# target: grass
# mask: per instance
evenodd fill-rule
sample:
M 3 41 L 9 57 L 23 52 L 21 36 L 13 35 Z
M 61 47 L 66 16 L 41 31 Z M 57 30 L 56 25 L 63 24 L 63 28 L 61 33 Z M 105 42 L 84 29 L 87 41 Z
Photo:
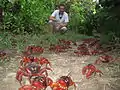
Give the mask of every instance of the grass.
M 58 40 L 59 39 L 63 39 L 76 41 L 87 38 L 91 38 L 88 36 L 87 36 L 75 33 L 71 31 L 68 32 L 64 34 L 57 33 L 55 34 L 51 34 L 47 33 L 42 35 L 40 34 L 28 34 L 22 35 L 24 34 L 19 35 L 15 35 L 7 32 L 2 32 L 4 33 L 0 35 L 0 48 L 3 49 L 7 49 L 5 48 L 10 49 L 17 49 L 19 51 L 23 50 L 26 46 L 31 45 L 38 45 L 44 47 L 49 46 L 51 44 L 56 44 Z

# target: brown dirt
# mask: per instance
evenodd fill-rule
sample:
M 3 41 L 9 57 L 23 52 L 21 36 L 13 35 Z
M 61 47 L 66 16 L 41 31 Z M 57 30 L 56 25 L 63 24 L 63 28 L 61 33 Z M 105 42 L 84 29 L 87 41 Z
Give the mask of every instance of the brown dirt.
M 110 77 L 110 73 L 109 73 L 111 69 L 107 68 L 107 65 L 110 66 L 107 64 L 106 64 L 102 66 L 98 65 L 97 67 L 101 70 L 103 71 L 104 75 L 101 77 L 97 76 L 99 75 L 93 76 L 89 79 L 89 80 L 84 77 L 81 73 L 82 68 L 86 65 L 90 63 L 92 63 L 96 60 L 97 56 L 84 56 L 80 57 L 74 56 L 71 52 L 67 53 L 69 52 L 59 54 L 49 53 L 47 52 L 41 55 L 49 59 L 52 65 L 53 71 L 54 72 L 49 72 L 49 75 L 54 81 L 61 76 L 66 75 L 71 72 L 71 76 L 73 80 L 74 81 L 75 81 L 77 86 L 77 90 L 120 90 L 120 85 L 118 83 L 120 80 L 119 78 L 116 78 Z M 13 58 L 11 58 L 9 62 L 5 63 L 5 64 L 0 66 L 0 90 L 18 90 L 18 89 L 20 86 L 18 82 L 15 78 L 19 63 L 20 60 L 21 59 L 16 56 Z M 70 87 L 69 90 L 74 90 L 73 87 Z M 50 90 L 49 88 L 46 90 Z M 114 83 L 115 81 L 117 84 Z M 111 84 L 113 83 L 116 85 Z

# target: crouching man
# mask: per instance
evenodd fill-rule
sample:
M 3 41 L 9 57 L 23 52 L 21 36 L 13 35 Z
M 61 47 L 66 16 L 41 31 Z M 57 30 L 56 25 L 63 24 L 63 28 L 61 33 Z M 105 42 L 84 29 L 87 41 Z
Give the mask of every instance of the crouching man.
M 62 4 L 60 4 L 58 8 L 60 9 L 54 11 L 50 17 L 49 19 L 49 23 L 52 25 L 53 31 L 54 32 L 63 32 L 67 31 L 67 25 L 69 21 L 68 15 L 65 11 L 65 6 Z

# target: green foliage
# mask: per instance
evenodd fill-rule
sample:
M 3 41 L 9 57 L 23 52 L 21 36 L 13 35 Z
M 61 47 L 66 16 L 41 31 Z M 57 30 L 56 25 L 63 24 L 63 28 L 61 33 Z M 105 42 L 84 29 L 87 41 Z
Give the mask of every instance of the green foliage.
M 12 32 L 17 33 L 25 33 L 27 32 L 32 33 L 45 32 L 45 27 L 44 27 L 48 20 L 48 18 L 58 4 L 63 3 L 66 5 L 66 10 L 69 14 L 70 18 L 70 22 L 69 26 L 70 30 L 75 30 L 73 31 L 78 32 L 82 33 L 87 34 L 91 33 L 93 28 L 92 27 L 93 21 L 90 20 L 92 20 L 91 17 L 93 14 L 93 10 L 94 12 L 95 5 L 92 1 L 92 0 L 73 0 L 68 1 L 64 0 L 40 0 L 21 0 L 23 1 L 17 0 L 9 0 L 12 2 L 10 2 L 7 0 L 3 1 L 1 1 L 0 4 L 4 9 L 4 13 L 5 13 L 4 17 L 3 30 Z
M 48 18 L 54 7 L 54 0 L 48 0 L 50 1 L 44 0 L 45 1 L 41 0 L 42 1 L 38 0 L 29 0 L 15 1 L 14 3 L 8 2 L 7 0 L 5 1 L 0 2 L 1 6 L 6 6 L 2 8 L 4 8 L 4 12 L 5 16 L 4 14 L 3 30 L 12 32 L 16 33 L 29 32 L 29 33 L 33 32 L 37 33 L 43 30 L 45 22 L 46 23 L 48 19 Z
M 70 20 L 69 26 L 69 30 L 71 30 L 74 32 L 82 34 L 86 34 L 90 36 L 94 35 L 93 34 L 93 31 L 96 30 L 100 33 L 102 38 L 100 39 L 105 39 L 102 37 L 108 37 L 108 41 L 116 39 L 114 38 L 116 37 L 120 37 L 120 31 L 119 33 L 120 25 L 119 27 L 120 21 L 120 11 L 119 0 L 113 1 L 115 0 L 99 0 L 99 2 L 96 6 L 96 3 L 91 0 L 48 0 L 5 0 L 1 0 L 0 3 L 0 8 L 1 6 L 4 10 L 4 23 L 3 21 L 1 28 L 0 26 L 0 30 L 6 31 L 18 34 L 20 33 L 24 34 L 29 33 L 37 34 L 39 33 L 43 34 L 48 33 L 50 29 L 46 27 L 47 22 L 50 15 L 54 10 L 58 4 L 63 3 L 66 5 L 66 12 L 68 12 Z
M 119 27 L 120 21 L 120 14 L 117 12 L 120 12 L 120 6 L 117 5 L 120 3 L 118 0 L 114 1 L 115 0 L 108 0 L 110 1 L 106 0 L 100 0 L 99 6 L 101 5 L 102 7 L 98 7 L 98 4 L 97 7 L 97 12 L 95 16 L 97 25 L 97 31 L 100 32 L 101 36 L 101 38 L 102 40 L 106 38 L 102 38 L 102 37 L 107 36 L 105 37 L 110 38 L 106 41 L 108 42 L 113 40 L 114 42 L 116 37 L 120 37 L 120 31 L 119 33 L 120 25 Z
M 70 7 L 70 28 L 75 31 L 80 33 L 89 34 L 87 35 L 92 35 L 93 25 L 93 21 L 92 20 L 94 13 L 93 13 L 95 9 L 95 3 L 91 0 L 79 0 L 81 1 L 77 0 L 73 2 Z
M 17 52 L 23 51 L 25 47 L 27 47 L 29 45 L 36 45 L 44 47 L 48 47 L 50 44 L 54 44 L 58 43 L 58 39 L 63 39 L 76 41 L 87 38 L 91 38 L 89 36 L 83 35 L 78 34 L 71 31 L 70 32 L 63 34 L 57 33 L 59 34 L 47 34 L 41 35 L 40 33 L 38 34 L 20 34 L 18 35 L 6 32 L 2 32 L 2 34 L 0 36 L 0 43 L 1 41 L 0 46 L 0 48 L 4 49 L 8 48 L 6 49 L 14 49 L 19 51 Z

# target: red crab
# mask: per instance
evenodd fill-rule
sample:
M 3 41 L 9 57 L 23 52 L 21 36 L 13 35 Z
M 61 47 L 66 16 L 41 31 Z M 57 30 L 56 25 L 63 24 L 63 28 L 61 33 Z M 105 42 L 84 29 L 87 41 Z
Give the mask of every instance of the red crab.
M 40 57 L 39 61 L 40 65 L 46 64 L 46 68 L 47 66 L 48 64 L 51 68 L 51 64 L 48 59 L 44 57 Z
M 85 51 L 74 51 L 74 53 L 78 56 L 90 55 L 88 51 L 87 50 Z
M 98 41 L 94 42 L 92 45 L 91 43 L 91 47 L 95 48 L 93 49 L 98 49 L 102 48 L 100 43 L 98 42 L 100 41 Z
M 77 43 L 71 40 L 69 40 L 59 39 L 59 43 L 65 45 L 69 45 L 67 46 L 73 45 L 77 46 Z
M 7 54 L 5 51 L 0 51 L 0 58 L 5 59 Z
M 4 57 L 6 54 L 4 51 L 0 51 L 0 57 Z
M 84 39 L 83 42 L 83 44 L 87 43 L 85 44 L 90 44 L 95 42 L 99 40 L 96 39 L 94 38 L 87 38 L 89 39 Z
M 115 60 L 112 56 L 108 55 L 105 54 L 105 55 L 100 56 L 95 62 L 95 64 L 107 63 L 111 62 Z
M 59 43 L 61 44 L 70 45 L 72 44 L 72 41 L 69 40 L 59 39 Z
M 84 44 L 88 47 L 86 48 L 91 48 L 95 50 L 100 48 L 101 46 L 99 42 L 99 40 L 92 38 L 88 39 L 86 39 L 83 41 L 83 45 Z
M 42 73 L 45 73 L 47 77 L 48 75 L 47 70 L 51 70 L 51 69 L 46 67 L 44 68 L 40 68 L 42 67 L 34 62 L 30 63 L 26 64 L 27 65 L 23 67 L 21 66 L 17 72 L 16 77 L 16 78 L 22 86 L 21 80 L 22 82 L 22 78 L 23 76 L 28 77 L 28 79 L 31 83 L 31 78 L 34 76 L 40 76 L 45 75 Z
M 96 55 L 100 53 L 99 50 L 95 50 L 91 49 L 92 50 L 89 50 L 90 55 Z
M 40 77 L 36 77 L 32 80 L 31 85 L 25 85 L 19 88 L 19 90 L 42 90 L 40 89 L 44 90 L 48 87 L 46 86 L 50 86 L 53 82 L 52 79 L 49 78 L 44 76 L 38 76 Z
M 79 45 L 77 48 L 77 50 L 82 51 L 82 52 L 88 51 L 89 52 L 89 55 L 96 55 L 96 54 L 101 54 L 101 53 L 104 53 L 104 51 L 101 46 L 99 42 L 99 40 L 96 39 L 94 40 L 94 39 L 93 40 L 91 38 L 89 42 L 89 38 L 88 41 L 86 41 Z M 92 40 L 92 41 L 91 41 Z
M 49 49 L 51 51 L 53 51 L 57 53 L 60 52 L 65 52 L 65 48 L 66 49 L 64 46 L 60 45 L 51 45 Z
M 37 58 L 38 57 L 28 56 L 29 57 L 26 56 L 24 57 L 23 58 L 20 62 L 20 65 L 23 66 L 24 66 L 28 63 L 35 62 L 41 65 L 46 64 L 46 67 L 48 63 L 50 67 L 51 65 L 51 64 L 48 59 L 47 59 L 43 57 Z
M 46 86 L 51 86 L 53 82 L 51 78 L 43 76 L 38 76 L 40 77 L 35 77 L 32 81 L 32 85 L 38 88 L 39 89 L 46 89 L 48 87 Z
M 69 87 L 73 85 L 74 85 L 75 90 L 76 89 L 76 85 L 75 84 L 72 80 L 71 77 L 67 76 L 61 76 L 63 77 L 59 77 L 61 78 L 59 79 L 51 85 L 52 90 L 68 90 Z
M 32 53 L 30 54 L 35 53 L 43 53 L 44 52 L 44 48 L 43 48 L 39 46 L 28 46 L 26 49 L 26 51 Z
M 87 48 L 86 44 L 80 44 L 77 48 L 77 50 L 82 50 L 85 49 L 83 50 L 87 49 Z
M 97 69 L 94 65 L 90 64 L 86 65 L 88 66 L 83 67 L 82 72 L 83 75 L 86 75 L 86 78 L 89 79 L 92 74 L 94 74 L 99 73 L 100 77 L 102 73 L 103 74 L 100 70 Z
M 90 55 L 89 50 L 86 44 L 81 44 L 77 47 L 77 51 L 75 51 L 73 52 L 79 56 L 80 55 Z
M 20 66 L 24 66 L 28 63 L 34 62 L 38 61 L 36 57 L 36 59 L 32 56 L 25 56 L 25 58 L 24 56 L 20 62 Z
M 35 86 L 29 85 L 25 85 L 21 87 L 17 90 L 38 90 Z

